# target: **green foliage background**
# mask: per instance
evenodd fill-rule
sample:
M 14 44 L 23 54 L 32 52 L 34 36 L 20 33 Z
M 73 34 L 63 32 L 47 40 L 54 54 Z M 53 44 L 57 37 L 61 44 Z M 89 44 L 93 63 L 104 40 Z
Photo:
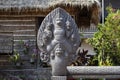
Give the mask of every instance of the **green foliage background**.
M 91 44 L 94 48 L 96 53 L 97 53 L 96 57 L 93 59 L 97 59 L 98 61 L 98 65 L 101 66 L 112 66 L 116 65 L 114 66 L 120 65 L 120 10 L 116 10 L 111 7 L 107 7 L 108 13 L 108 15 L 105 20 L 106 20 L 104 24 L 99 24 L 98 26 L 98 30 L 94 35 L 94 37 L 87 40 L 87 42 Z

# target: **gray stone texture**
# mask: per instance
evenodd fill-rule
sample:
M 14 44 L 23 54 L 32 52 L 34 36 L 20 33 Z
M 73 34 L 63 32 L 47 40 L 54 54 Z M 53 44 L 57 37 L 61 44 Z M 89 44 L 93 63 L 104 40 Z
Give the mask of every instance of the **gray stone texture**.
M 57 8 L 54 10 L 46 16 L 42 23 L 38 32 L 37 38 L 37 42 L 38 46 L 41 51 L 40 57 L 42 58 L 40 59 L 46 62 L 49 62 L 51 64 L 52 68 L 52 75 L 55 76 L 63 76 L 67 75 L 67 65 L 68 65 L 74 60 L 76 51 L 79 46 L 80 40 L 80 35 L 79 35 L 77 26 L 74 20 L 66 11 L 60 8 Z
M 120 72 L 119 74 L 120 67 L 118 66 L 106 66 L 102 67 L 94 66 L 86 66 L 72 67 L 71 66 L 67 67 L 67 68 L 69 72 L 69 74 L 67 74 L 67 79 L 76 78 L 74 79 L 83 78 L 87 78 L 95 80 L 94 79 L 106 78 L 108 80 L 115 80 L 120 79 Z M 0 79 L 5 80 L 3 79 L 10 80 L 20 80 L 20 79 L 24 80 L 22 79 L 27 80 L 49 80 L 53 79 L 53 80 L 57 79 L 55 80 L 61 80 L 59 79 L 64 80 L 65 78 L 65 76 L 52 76 L 51 72 L 51 68 L 39 68 L 35 69 L 25 69 L 9 70 L 0 70 Z M 100 68 L 104 70 L 105 71 L 107 72 L 105 74 L 100 71 Z M 111 72 L 114 71 L 114 73 Z M 110 72 L 112 73 L 109 73 Z
M 12 53 L 13 45 L 13 34 L 11 33 L 6 33 L 2 32 L 2 34 L 0 31 L 0 55 L 2 53 L 3 54 L 7 54 Z
M 67 80 L 67 76 L 53 76 L 52 75 L 51 80 Z
M 75 67 L 70 66 L 68 68 L 67 66 L 68 74 L 68 78 L 72 78 L 70 77 L 75 78 L 84 78 L 97 79 L 101 78 L 114 79 L 120 79 L 120 67 L 118 66 L 73 66 Z
M 9 70 L 0 70 L 0 80 L 51 80 L 51 68 L 38 68 L 36 69 L 23 69 Z
M 82 75 L 80 74 L 85 75 L 90 75 L 88 74 L 95 75 L 112 75 L 117 74 L 115 75 L 120 75 L 120 67 L 118 66 L 73 66 L 75 67 L 69 66 L 71 67 L 67 67 L 67 69 L 69 73 L 69 74 L 76 75 Z

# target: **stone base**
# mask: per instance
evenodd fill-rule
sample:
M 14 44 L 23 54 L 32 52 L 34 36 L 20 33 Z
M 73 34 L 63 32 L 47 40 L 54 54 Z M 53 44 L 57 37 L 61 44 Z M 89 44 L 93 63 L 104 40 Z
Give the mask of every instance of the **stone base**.
M 51 80 L 67 80 L 67 76 L 53 76 L 52 75 Z

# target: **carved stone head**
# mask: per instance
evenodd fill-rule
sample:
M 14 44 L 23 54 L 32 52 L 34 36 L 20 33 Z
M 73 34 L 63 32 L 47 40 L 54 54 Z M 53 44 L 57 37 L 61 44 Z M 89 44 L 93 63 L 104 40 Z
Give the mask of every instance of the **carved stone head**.
M 62 27 L 63 27 L 64 23 L 64 19 L 62 17 L 58 17 L 57 19 L 56 17 L 55 24 Z

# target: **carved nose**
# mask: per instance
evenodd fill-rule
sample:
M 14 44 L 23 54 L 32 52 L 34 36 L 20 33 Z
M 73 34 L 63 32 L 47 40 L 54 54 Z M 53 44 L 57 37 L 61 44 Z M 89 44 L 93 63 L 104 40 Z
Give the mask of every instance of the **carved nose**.
M 57 24 L 60 25 L 62 24 L 62 21 L 56 21 Z
M 56 21 L 57 24 L 59 25 L 63 23 L 63 18 L 57 18 Z

